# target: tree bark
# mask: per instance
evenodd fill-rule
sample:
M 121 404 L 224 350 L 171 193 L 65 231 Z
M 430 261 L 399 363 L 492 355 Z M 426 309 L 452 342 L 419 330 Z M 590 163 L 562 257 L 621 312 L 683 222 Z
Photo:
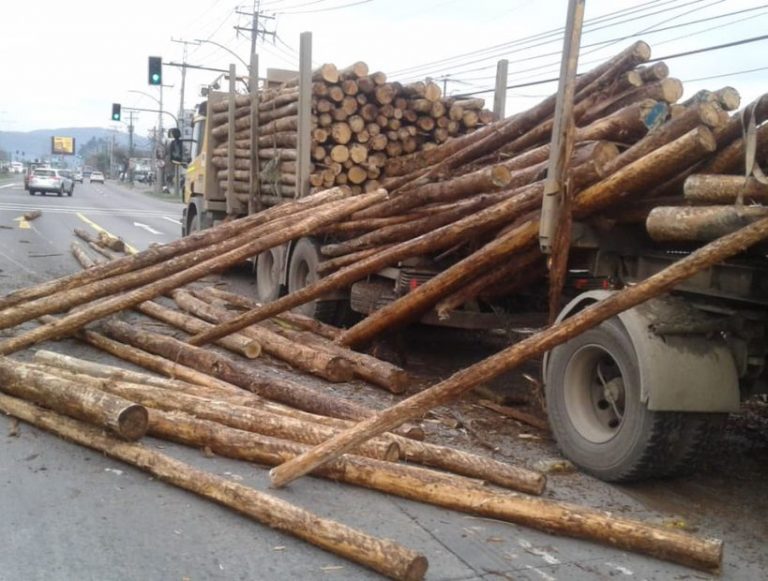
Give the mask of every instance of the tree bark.
M 186 333 L 193 334 L 207 330 L 211 328 L 211 324 L 197 317 L 188 315 L 173 309 L 168 308 L 153 301 L 146 301 L 133 307 L 139 312 L 185 331 Z M 236 333 L 220 339 L 217 344 L 231 351 L 249 359 L 255 359 L 262 353 L 262 347 L 260 343 L 239 333 Z
M 427 569 L 427 558 L 392 541 L 377 538 L 330 520 L 322 518 L 275 497 L 190 466 L 161 453 L 137 444 L 119 441 L 77 422 L 6 396 L 0 396 L 0 408 L 6 413 L 71 441 L 98 451 L 139 468 L 168 483 L 192 492 L 235 510 L 271 527 L 282 531 L 396 579 L 415 580 L 422 579 Z
M 141 406 L 166 412 L 182 412 L 193 417 L 214 422 L 237 429 L 264 435 L 293 442 L 312 445 L 320 443 L 338 433 L 340 429 L 293 418 L 257 408 L 237 405 L 207 397 L 122 381 L 105 381 L 85 375 L 73 373 L 54 368 L 47 372 L 69 381 L 82 384 L 94 389 L 103 391 Z M 370 440 L 353 453 L 363 456 L 388 461 L 396 461 L 400 459 L 399 445 L 389 437 Z
M 243 329 L 242 334 L 249 339 L 259 343 L 266 353 L 289 364 L 290 366 L 333 382 L 343 382 L 350 381 L 353 377 L 353 364 L 340 353 L 330 354 L 326 351 L 320 351 L 304 344 L 291 341 L 282 336 L 263 327 L 252 326 Z M 217 324 L 235 317 L 224 309 L 214 306 L 192 296 L 188 291 L 176 290 L 171 294 L 179 307 L 211 323 Z M 207 328 L 213 327 L 208 323 Z
M 735 231 L 768 216 L 768 208 L 760 206 L 755 207 L 726 205 L 728 206 L 666 207 L 657 207 L 651 210 L 646 221 L 646 228 L 652 239 L 658 242 L 685 241 L 710 241 Z
M 342 333 L 341 329 L 304 315 L 288 311 L 281 314 L 278 319 L 286 322 L 301 329 L 308 331 L 330 340 L 334 340 Z M 204 299 L 210 298 L 224 301 L 238 307 L 248 310 L 262 306 L 260 303 L 248 297 L 234 293 L 226 291 L 220 288 L 211 286 L 198 290 L 193 290 L 193 294 Z
M 2 357 L 0 361 L 0 389 L 9 394 L 28 400 L 56 411 L 106 429 L 125 440 L 138 440 L 146 434 L 148 427 L 148 414 L 146 408 L 125 399 L 107 394 L 99 390 L 88 387 L 33 369 L 17 361 Z
M 733 203 L 740 199 L 745 203 L 763 203 L 768 201 L 768 185 L 760 183 L 757 179 L 751 177 L 724 175 L 712 175 L 696 174 L 688 177 L 684 184 L 684 194 L 686 199 L 695 204 Z
M 407 190 L 401 191 L 397 196 L 386 202 L 357 213 L 355 219 L 378 217 L 385 217 L 399 214 L 411 208 L 432 202 L 443 201 L 453 201 L 468 195 L 493 191 L 508 185 L 512 178 L 510 171 L 502 164 L 496 164 L 446 181 L 429 183 Z
M 537 356 L 616 315 L 641 303 L 670 290 L 676 285 L 693 275 L 738 253 L 768 237 L 768 217 L 701 248 L 647 279 L 624 289 L 556 324 L 519 342 L 512 346 L 470 367 L 456 373 L 446 380 L 378 414 L 308 452 L 270 471 L 273 486 L 283 486 L 363 442 L 412 418 L 421 416 L 438 405 L 443 405 L 478 385 L 514 368 L 532 357 Z
M 220 354 L 184 343 L 171 337 L 139 330 L 125 323 L 114 321 L 104 323 L 104 328 L 108 335 L 117 340 L 122 341 L 216 377 L 271 400 L 287 404 L 309 412 L 348 419 L 360 419 L 369 416 L 371 412 L 366 408 L 340 398 L 333 397 L 286 379 L 271 375 L 251 365 L 246 365 Z

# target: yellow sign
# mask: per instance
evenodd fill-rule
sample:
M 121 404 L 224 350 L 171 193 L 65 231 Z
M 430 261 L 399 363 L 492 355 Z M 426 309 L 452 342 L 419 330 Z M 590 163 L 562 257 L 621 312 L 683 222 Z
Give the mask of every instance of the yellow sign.
M 75 155 L 75 137 L 52 136 L 52 154 L 57 155 Z

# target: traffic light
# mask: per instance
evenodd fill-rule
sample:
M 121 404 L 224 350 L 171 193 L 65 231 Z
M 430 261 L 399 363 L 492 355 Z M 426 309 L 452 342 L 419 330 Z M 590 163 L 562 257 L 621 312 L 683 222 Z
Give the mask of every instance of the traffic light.
M 161 57 L 149 57 L 148 77 L 148 81 L 149 85 L 153 85 L 157 86 L 162 85 L 162 61 Z
M 117 103 L 113 103 L 112 106 L 112 120 L 115 121 L 120 121 L 121 119 L 121 104 Z

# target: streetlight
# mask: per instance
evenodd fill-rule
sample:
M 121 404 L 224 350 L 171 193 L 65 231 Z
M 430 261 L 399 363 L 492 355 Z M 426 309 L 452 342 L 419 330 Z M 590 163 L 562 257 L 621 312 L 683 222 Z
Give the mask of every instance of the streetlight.
M 195 42 L 202 43 L 207 43 L 212 44 L 228 52 L 236 58 L 242 63 L 246 70 L 248 70 L 249 66 L 242 58 L 226 46 L 214 41 L 210 40 L 199 39 L 195 39 Z

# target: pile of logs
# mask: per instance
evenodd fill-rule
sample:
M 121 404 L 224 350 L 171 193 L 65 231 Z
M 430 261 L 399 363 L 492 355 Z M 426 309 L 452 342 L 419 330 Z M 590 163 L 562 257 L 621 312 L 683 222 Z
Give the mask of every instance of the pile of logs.
M 311 166 L 310 185 L 316 190 L 338 185 L 349 185 L 355 193 L 378 189 L 383 168 L 390 159 L 435 147 L 453 137 L 466 134 L 493 121 L 493 113 L 484 108 L 484 99 L 454 99 L 443 96 L 440 87 L 431 81 L 406 84 L 388 81 L 384 72 L 370 72 L 365 62 L 358 62 L 340 71 L 332 64 L 324 65 L 314 73 L 312 87 Z M 295 197 L 299 90 L 294 81 L 277 88 L 263 90 L 259 96 L 258 132 L 260 189 L 268 203 L 275 199 L 271 196 Z M 235 143 L 236 147 L 234 186 L 237 192 L 249 192 L 251 101 L 248 95 L 236 97 Z M 213 161 L 223 190 L 227 188 L 228 169 L 228 100 L 212 101 L 211 130 L 216 156 Z
M 328 259 L 320 266 L 324 279 L 241 318 L 252 322 L 347 286 L 383 269 L 417 257 L 422 265 L 431 263 L 438 274 L 344 332 L 337 341 L 348 346 L 361 345 L 383 332 L 414 321 L 434 307 L 442 318 L 471 301 L 488 301 L 520 291 L 546 277 L 545 261 L 536 246 L 555 101 L 554 95 L 530 109 L 430 149 L 388 160 L 381 183 L 390 193 L 390 198 L 321 230 L 333 239 L 321 249 Z M 681 81 L 670 77 L 666 64 L 643 65 L 650 57 L 650 47 L 640 41 L 598 67 L 577 77 L 575 103 L 575 147 L 570 162 L 569 188 L 572 217 L 603 230 L 644 221 L 655 206 L 688 205 L 695 197 L 682 191 L 686 179 L 693 174 L 736 174 L 742 171 L 745 149 L 741 112 L 728 114 L 739 106 L 738 92 L 731 88 L 699 93 L 684 103 L 676 103 L 684 93 Z M 690 210 L 670 210 L 673 216 L 728 223 L 725 228 L 714 228 L 692 239 L 710 239 L 762 215 L 763 209 L 738 209 L 739 218 L 703 216 Z M 768 99 L 759 100 L 747 108 L 757 128 L 753 133 L 759 162 L 768 152 L 768 125 L 760 125 L 768 116 Z M 562 288 L 562 280 L 553 280 L 550 288 Z M 212 336 L 201 335 L 193 340 L 202 343 Z M 661 235 L 658 226 L 651 231 L 657 240 Z M 752 192 L 744 199 L 755 200 Z
M 645 223 L 654 240 L 715 241 L 646 279 L 382 412 L 311 387 L 317 381 L 342 382 L 355 379 L 400 395 L 410 386 L 404 371 L 350 349 L 435 307 L 445 315 L 470 301 L 518 292 L 547 274 L 543 257 L 535 247 L 552 124 L 554 96 L 521 113 L 470 132 L 466 119 L 477 103 L 453 102 L 449 107 L 428 83 L 402 88 L 357 65 L 336 73 L 324 66 L 315 78 L 316 107 L 329 101 L 330 135 L 318 144 L 317 167 L 324 173 L 334 162 L 357 188 L 335 187 L 131 255 L 120 241 L 77 234 L 102 256 L 98 260 L 79 244 L 72 248 L 84 271 L 0 297 L 0 330 L 39 320 L 41 325 L 0 339 L 0 354 L 8 355 L 46 340 L 70 336 L 165 377 L 112 369 L 38 350 L 32 363 L 0 358 L 0 410 L 158 474 L 159 476 L 396 578 L 420 579 L 426 571 L 426 558 L 398 545 L 319 519 L 268 495 L 222 481 L 132 442 L 145 434 L 278 468 L 271 471 L 273 484 L 279 486 L 308 473 L 483 516 L 635 550 L 703 569 L 716 571 L 722 558 L 720 542 L 700 539 L 584 508 L 506 491 L 506 487 L 538 496 L 546 485 L 543 475 L 495 460 L 420 441 L 418 426 L 407 425 L 434 408 L 768 237 L 768 219 L 757 203 L 768 197 L 762 181 L 728 176 L 739 172 L 739 160 L 753 149 L 761 162 L 766 150 L 767 99 L 748 108 L 755 130 L 742 135 L 742 116 L 728 113 L 738 107 L 738 94 L 728 88 L 676 103 L 683 93 L 680 81 L 670 78 L 663 62 L 651 66 L 649 46 L 638 42 L 576 80 L 576 146 L 570 159 L 569 202 L 572 216 L 598 229 Z M 268 304 L 192 283 L 301 236 L 326 237 L 321 280 Z M 440 273 L 344 331 L 287 311 L 414 257 L 433 263 Z M 289 85 L 263 95 L 274 131 L 262 134 L 281 175 L 290 176 L 294 89 Z M 373 121 L 387 140 L 377 172 L 368 173 L 374 136 L 366 123 L 358 133 L 349 129 L 358 111 L 333 114 L 351 102 L 378 110 Z M 400 132 L 408 111 L 435 120 L 423 142 L 403 156 L 405 139 L 390 139 L 388 132 Z M 186 333 L 180 338 L 111 316 L 131 309 Z M 435 136 L 452 111 L 465 124 L 444 139 Z M 235 131 L 246 131 L 248 100 L 240 102 Z M 275 369 L 286 364 L 312 381 L 287 378 Z M 217 136 L 228 134 L 219 111 L 210 111 Z M 333 127 L 346 124 L 350 132 L 346 144 L 333 135 Z M 365 144 L 365 159 L 357 163 L 348 144 Z M 389 189 L 362 193 L 368 179 Z M 334 161 L 336 146 L 347 146 L 346 161 Z M 349 170 L 365 168 L 365 179 L 352 180 Z M 401 150 L 386 154 L 390 142 L 403 142 Z M 245 154 L 234 157 L 248 173 Z M 433 116 L 437 102 L 448 110 Z

